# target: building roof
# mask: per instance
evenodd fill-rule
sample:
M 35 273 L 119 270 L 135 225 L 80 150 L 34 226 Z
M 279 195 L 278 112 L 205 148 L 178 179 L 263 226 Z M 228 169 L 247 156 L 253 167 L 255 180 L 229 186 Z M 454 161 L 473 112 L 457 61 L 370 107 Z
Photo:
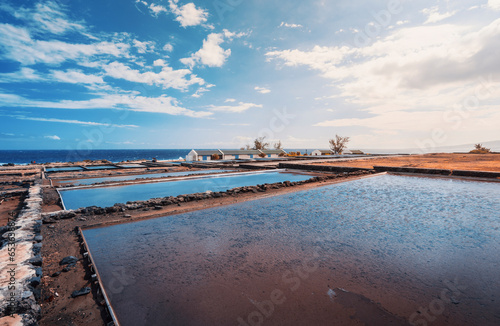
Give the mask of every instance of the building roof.
M 365 154 L 360 150 L 351 150 L 349 151 L 353 154 Z
M 258 155 L 262 153 L 258 150 L 222 150 L 223 154 L 226 155 Z
M 287 153 L 282 149 L 277 149 L 279 150 L 273 149 L 269 150 L 262 150 L 260 151 L 266 154 L 274 154 Z
M 220 155 L 223 153 L 219 150 L 192 150 L 194 151 L 199 155 L 204 156 L 211 155 L 215 154 Z
M 330 150 L 319 150 L 319 149 L 312 152 L 319 151 L 321 153 L 334 153 Z

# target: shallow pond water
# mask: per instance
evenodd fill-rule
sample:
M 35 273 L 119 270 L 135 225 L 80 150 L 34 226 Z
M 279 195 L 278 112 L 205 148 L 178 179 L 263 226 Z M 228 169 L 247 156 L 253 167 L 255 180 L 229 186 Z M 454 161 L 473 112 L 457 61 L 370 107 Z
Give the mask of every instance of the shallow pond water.
M 272 171 L 274 172 L 245 173 L 247 174 L 213 176 L 201 178 L 195 178 L 178 181 L 159 182 L 147 183 L 123 186 L 101 187 L 81 189 L 69 189 L 59 190 L 66 209 L 74 209 L 91 206 L 106 207 L 112 206 L 116 203 L 125 203 L 129 201 L 147 200 L 152 198 L 156 198 L 186 194 L 199 193 L 209 191 L 215 192 L 228 190 L 237 187 L 248 186 L 266 183 L 271 183 L 287 181 L 301 181 L 306 180 L 312 177 L 311 175 L 298 174 Z
M 66 180 L 60 181 L 56 181 L 60 184 L 71 184 L 76 186 L 79 185 L 89 185 L 97 183 L 105 182 L 118 181 L 127 181 L 139 179 L 150 178 L 158 178 L 180 176 L 186 176 L 196 174 L 205 174 L 216 173 L 229 172 L 229 170 L 215 169 L 217 170 L 210 170 L 188 171 L 176 172 L 162 173 L 142 174 L 138 175 L 118 176 L 98 178 L 78 179 Z
M 423 178 L 385 175 L 217 208 L 102 228 L 84 230 L 85 237 L 115 311 L 122 325 L 407 325 L 500 325 L 500 184 L 433 178 Z

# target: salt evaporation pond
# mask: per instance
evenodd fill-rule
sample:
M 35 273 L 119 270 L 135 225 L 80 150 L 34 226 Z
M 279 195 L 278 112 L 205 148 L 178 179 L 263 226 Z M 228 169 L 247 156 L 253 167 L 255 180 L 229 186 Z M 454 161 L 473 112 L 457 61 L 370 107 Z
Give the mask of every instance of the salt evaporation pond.
M 52 168 L 46 168 L 46 172 L 60 172 L 77 171 L 83 171 L 84 169 L 80 167 L 56 167 Z
M 60 193 L 66 209 L 76 209 L 90 206 L 107 207 L 112 206 L 116 203 L 125 203 L 129 201 L 147 200 L 152 198 L 156 198 L 186 194 L 199 193 L 209 191 L 215 192 L 228 190 L 233 188 L 268 183 L 273 183 L 287 181 L 302 181 L 313 177 L 309 175 L 280 172 L 266 172 L 231 175 L 212 176 L 203 178 L 197 178 L 175 181 L 147 183 L 123 186 L 60 190 Z
M 422 178 L 385 175 L 217 208 L 102 228 L 84 230 L 84 235 L 116 314 L 122 325 L 407 325 L 500 325 L 500 184 L 433 178 Z
M 208 174 L 215 173 L 230 172 L 230 170 L 215 169 L 213 170 L 185 171 L 181 172 L 162 173 L 142 174 L 138 175 L 118 176 L 99 178 L 78 179 L 66 180 L 61 181 L 57 180 L 58 184 L 71 184 L 76 186 L 79 185 L 89 185 L 97 183 L 105 182 L 120 181 L 127 181 L 139 179 L 144 178 L 158 178 L 180 176 L 186 176 L 196 174 Z

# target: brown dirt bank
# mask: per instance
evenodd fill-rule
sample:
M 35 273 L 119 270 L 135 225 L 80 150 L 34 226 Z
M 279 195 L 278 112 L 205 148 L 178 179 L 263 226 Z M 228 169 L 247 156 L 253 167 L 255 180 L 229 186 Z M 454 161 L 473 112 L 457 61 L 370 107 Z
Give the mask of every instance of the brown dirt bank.
M 43 241 L 42 254 L 43 258 L 42 303 L 43 316 L 40 322 L 41 326 L 76 325 L 100 326 L 105 325 L 106 313 L 103 306 L 98 304 L 103 300 L 97 295 L 95 285 L 91 294 L 71 299 L 71 293 L 91 284 L 89 280 L 90 273 L 83 259 L 80 241 L 76 231 L 76 227 L 89 228 L 87 227 L 109 225 L 158 217 L 170 215 L 236 203 L 298 191 L 359 178 L 361 176 L 350 176 L 337 179 L 303 184 L 298 186 L 273 189 L 256 193 L 251 192 L 218 198 L 213 198 L 197 201 L 192 201 L 175 205 L 163 206 L 160 210 L 152 209 L 144 209 L 99 215 L 85 215 L 79 214 L 71 219 L 62 219 L 50 224 L 43 224 L 42 229 Z M 60 260 L 69 255 L 75 256 L 80 259 L 75 267 L 71 268 L 66 272 L 62 272 L 63 267 L 59 265 Z M 45 211 L 53 211 L 55 207 L 54 202 L 50 202 L 51 209 Z M 59 276 L 50 276 L 60 272 Z
M 370 169 L 374 166 L 408 167 L 419 168 L 444 169 L 500 172 L 500 154 L 454 154 L 440 153 L 436 154 L 415 155 L 400 157 L 391 157 L 362 160 L 354 160 L 323 163 L 314 163 L 314 165 L 327 165 L 366 168 Z

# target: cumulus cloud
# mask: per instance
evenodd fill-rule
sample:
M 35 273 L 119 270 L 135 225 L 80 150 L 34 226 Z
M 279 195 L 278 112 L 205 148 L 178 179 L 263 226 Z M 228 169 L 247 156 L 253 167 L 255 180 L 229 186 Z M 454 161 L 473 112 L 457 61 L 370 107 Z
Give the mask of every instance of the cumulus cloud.
M 173 50 L 173 45 L 170 43 L 166 43 L 163 48 L 164 51 L 168 52 L 172 52 Z
M 136 48 L 139 53 L 147 53 L 153 51 L 154 51 L 155 46 L 154 42 L 150 41 L 146 42 L 142 42 L 137 40 L 133 40 L 133 44 Z
M 180 24 L 183 27 L 195 26 L 203 24 L 207 21 L 208 13 L 206 10 L 196 7 L 194 3 L 188 3 L 184 5 L 180 6 L 178 4 L 179 0 L 169 0 L 170 11 L 176 15 L 176 19 Z
M 289 67 L 304 66 L 319 73 L 323 77 L 334 82 L 335 92 L 346 104 L 359 108 L 358 117 L 354 119 L 345 119 L 319 122 L 316 126 L 331 127 L 360 126 L 378 129 L 393 128 L 400 130 L 415 130 L 410 125 L 418 126 L 419 130 L 427 130 L 432 126 L 449 123 L 443 117 L 444 113 L 461 105 L 461 101 L 469 96 L 474 97 L 478 90 L 488 95 L 488 101 L 478 104 L 477 112 L 482 114 L 481 122 L 494 121 L 500 123 L 498 115 L 489 116 L 489 109 L 485 108 L 489 101 L 500 99 L 500 93 L 491 90 L 498 89 L 498 80 L 500 76 L 500 67 L 498 63 L 498 48 L 500 48 L 500 19 L 488 22 L 482 27 L 464 25 L 442 24 L 411 27 L 394 30 L 370 45 L 364 47 L 342 46 L 316 46 L 307 51 L 295 49 L 266 52 L 269 61 L 277 60 Z
M 69 70 L 67 71 L 52 71 L 52 75 L 53 79 L 63 82 L 67 83 L 80 84 L 104 84 L 102 77 L 94 75 L 88 75 L 79 70 Z
M 44 136 L 44 138 L 54 140 L 61 140 L 61 138 L 59 136 L 55 135 L 47 135 L 49 136 Z
M 151 85 L 153 84 L 165 88 L 172 88 L 181 90 L 185 90 L 190 86 L 195 84 L 204 85 L 204 80 L 191 73 L 191 71 L 187 69 L 174 70 L 173 68 L 164 65 L 160 73 L 156 73 L 151 71 L 143 72 L 131 68 L 120 62 L 113 62 L 103 67 L 107 76 L 118 79 L 122 79 L 133 82 L 140 83 L 145 83 Z M 156 65 L 160 64 L 160 61 L 155 61 Z
M 500 10 L 500 0 L 488 0 L 488 7 L 494 10 Z
M 267 94 L 271 92 L 272 91 L 266 88 L 262 87 L 255 86 L 257 87 L 253 88 L 258 92 L 262 94 Z
M 220 45 L 224 42 L 223 34 L 217 33 L 212 33 L 203 41 L 203 45 L 201 49 L 187 58 L 184 58 L 180 60 L 183 64 L 187 65 L 192 68 L 198 63 L 206 66 L 213 67 L 220 67 L 224 64 L 226 60 L 231 54 L 231 49 L 224 50 Z
M 422 9 L 422 13 L 427 16 L 427 19 L 424 24 L 433 23 L 439 22 L 456 14 L 456 11 L 451 12 L 441 13 L 439 11 L 439 6 L 435 6 L 431 8 Z
M 222 112 L 237 113 L 242 113 L 252 108 L 261 108 L 264 106 L 251 103 L 247 103 L 239 102 L 238 105 L 217 106 L 212 105 L 208 107 L 212 111 Z

